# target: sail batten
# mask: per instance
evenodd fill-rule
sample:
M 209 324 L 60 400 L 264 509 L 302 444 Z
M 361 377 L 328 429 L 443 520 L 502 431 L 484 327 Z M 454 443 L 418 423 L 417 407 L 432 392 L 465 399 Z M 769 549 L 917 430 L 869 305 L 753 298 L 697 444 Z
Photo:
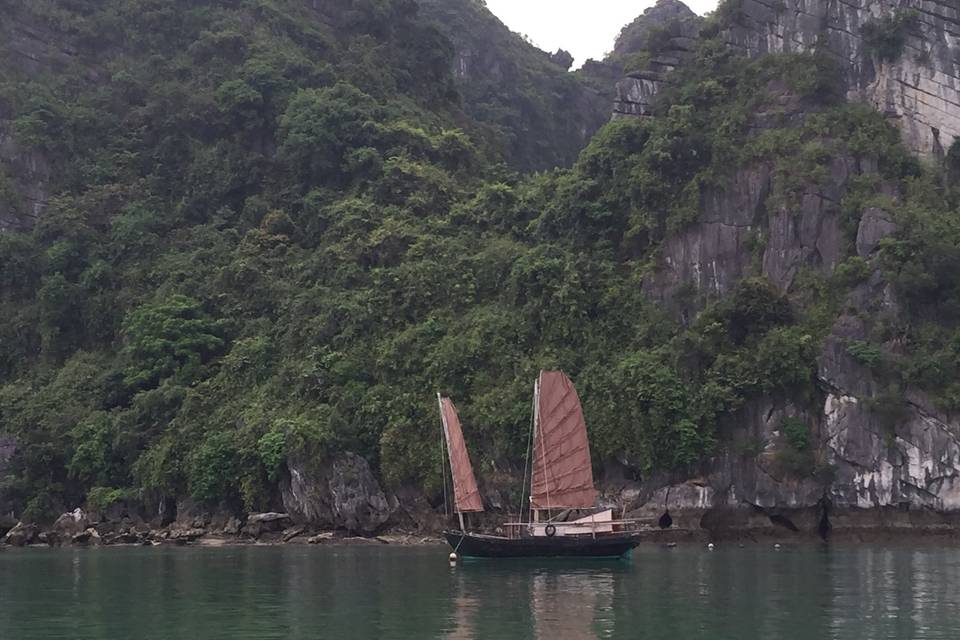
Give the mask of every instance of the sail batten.
M 452 476 L 454 493 L 454 505 L 456 513 L 483 512 L 483 505 L 463 436 L 461 425 L 456 408 L 450 398 L 440 397 L 440 407 Z
M 594 506 L 596 499 L 586 425 L 579 398 L 572 382 L 562 371 L 544 372 L 540 376 L 538 385 L 535 427 L 532 459 L 531 506 L 536 509 L 575 508 L 590 508 Z

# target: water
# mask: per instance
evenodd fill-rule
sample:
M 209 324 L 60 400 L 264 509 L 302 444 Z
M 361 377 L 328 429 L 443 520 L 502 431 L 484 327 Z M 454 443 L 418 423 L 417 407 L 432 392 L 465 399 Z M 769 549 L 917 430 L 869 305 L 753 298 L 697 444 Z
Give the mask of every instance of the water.
M 705 640 L 897 639 L 898 640 L 960 639 L 960 549 L 900 546 L 792 547 L 777 551 L 765 546 L 720 547 L 712 553 L 698 547 L 640 548 L 629 561 L 471 561 L 451 569 L 446 562 L 447 548 L 375 546 L 357 547 L 118 548 L 81 550 L 8 550 L 0 552 L 0 637 L 4 640 L 48 640 L 226 638 L 233 640 L 353 638 L 542 638 L 552 640 L 602 638 Z

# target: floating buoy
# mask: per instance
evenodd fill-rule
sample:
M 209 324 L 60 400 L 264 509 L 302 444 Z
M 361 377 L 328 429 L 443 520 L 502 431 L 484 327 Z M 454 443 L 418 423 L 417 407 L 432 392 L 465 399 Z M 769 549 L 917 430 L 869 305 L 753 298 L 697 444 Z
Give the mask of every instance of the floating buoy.
M 458 559 L 457 553 L 453 552 L 452 551 L 449 555 L 449 561 L 452 563 L 456 563 Z
M 781 545 L 778 543 L 777 542 L 774 546 L 774 549 L 779 550 L 781 549 Z
M 715 547 L 714 543 L 708 543 L 707 548 L 707 549 L 711 551 L 714 550 Z

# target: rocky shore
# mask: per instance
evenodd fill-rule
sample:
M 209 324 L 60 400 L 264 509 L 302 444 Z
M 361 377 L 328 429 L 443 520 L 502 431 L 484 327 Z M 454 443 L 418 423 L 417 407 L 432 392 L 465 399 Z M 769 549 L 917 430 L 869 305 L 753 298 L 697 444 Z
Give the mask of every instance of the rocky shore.
M 63 514 L 51 524 L 41 525 L 0 518 L 0 547 L 52 547 L 277 545 L 409 545 L 444 544 L 440 532 L 444 521 L 440 515 L 409 528 L 390 526 L 375 532 L 364 532 L 342 528 L 330 529 L 298 521 L 296 517 L 280 512 L 250 513 L 243 516 L 200 512 L 182 517 L 168 524 L 146 521 L 135 510 L 116 505 L 108 512 L 89 512 L 79 509 Z M 686 508 L 654 514 L 650 504 L 624 515 L 640 520 L 643 542 L 653 544 L 704 544 L 709 542 L 760 543 L 840 543 L 907 542 L 911 544 L 960 544 L 960 515 L 938 513 L 927 510 L 883 509 L 829 511 L 823 509 L 764 509 L 750 504 L 739 508 Z M 496 513 L 483 516 L 475 525 L 476 530 L 497 533 L 496 523 L 505 514 Z
M 405 545 L 442 543 L 440 536 L 409 531 L 393 530 L 377 535 L 359 535 L 347 530 L 322 530 L 302 523 L 298 524 L 286 513 L 252 513 L 241 519 L 235 516 L 210 519 L 201 516 L 188 520 L 180 520 L 164 526 L 147 522 L 138 516 L 125 513 L 119 518 L 110 518 L 103 514 L 89 513 L 79 509 L 62 515 L 51 525 L 42 526 L 34 523 L 0 521 L 0 545 L 15 547 L 63 547 L 193 545 L 218 546 L 228 544 L 401 544 Z

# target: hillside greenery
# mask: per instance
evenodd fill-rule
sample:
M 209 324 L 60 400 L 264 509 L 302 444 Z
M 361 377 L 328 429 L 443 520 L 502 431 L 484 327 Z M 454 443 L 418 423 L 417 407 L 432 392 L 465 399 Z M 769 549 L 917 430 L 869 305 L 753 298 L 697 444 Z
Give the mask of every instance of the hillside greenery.
M 538 171 L 571 166 L 590 138 L 609 118 L 613 92 L 613 79 L 599 78 L 583 71 L 567 72 L 574 60 L 568 52 L 559 51 L 552 55 L 538 49 L 524 37 L 510 31 L 486 6 L 485 0 L 419 0 L 422 15 L 450 38 L 455 48 L 454 76 L 464 111 L 478 124 L 484 138 L 501 153 L 509 167 L 523 171 Z
M 954 193 L 901 147 L 897 133 L 878 113 L 842 103 L 837 70 L 818 55 L 770 56 L 747 62 L 707 39 L 651 120 L 612 121 L 593 138 L 573 168 L 519 176 L 505 169 L 483 126 L 463 113 L 451 72 L 451 44 L 419 17 L 411 0 L 329 0 L 312 9 L 299 0 L 46 2 L 0 1 L 0 8 L 70 38 L 81 52 L 66 68 L 20 75 L 13 64 L 0 65 L 0 98 L 21 143 L 49 158 L 56 170 L 55 196 L 33 232 L 0 234 L 0 432 L 17 436 L 18 450 L 0 493 L 16 512 L 40 519 L 86 501 L 99 505 L 130 495 L 150 502 L 182 495 L 252 510 L 272 507 L 289 458 L 318 460 L 345 449 L 365 456 L 388 487 L 415 484 L 435 500 L 441 478 L 435 391 L 452 395 L 460 409 L 478 472 L 520 472 L 528 440 L 531 384 L 540 368 L 562 368 L 576 380 L 590 426 L 595 462 L 621 460 L 643 474 L 664 470 L 691 470 L 722 446 L 723 419 L 759 394 L 790 397 L 803 406 L 818 403 L 815 359 L 847 292 L 880 268 L 906 302 L 903 317 L 873 327 L 870 341 L 850 346 L 869 366 L 888 373 L 891 392 L 913 385 L 928 389 L 948 407 L 959 407 L 960 287 L 953 276 L 960 261 Z M 822 179 L 833 155 L 876 159 L 883 179 L 901 187 L 901 202 L 878 202 L 871 183 L 848 196 L 849 258 L 832 274 L 805 273 L 787 296 L 757 274 L 720 300 L 688 292 L 704 312 L 682 323 L 642 293 L 663 240 L 696 222 L 702 195 L 723 186 L 737 168 L 764 161 L 777 169 L 778 199 L 795 205 L 803 185 Z M 904 229 L 872 262 L 853 257 L 857 217 L 867 201 L 890 210 Z M 803 100 L 812 114 L 802 123 L 751 134 L 751 117 L 786 90 Z M 792 422 L 790 445 L 806 456 L 811 440 Z M 908 357 L 881 347 L 894 339 L 917 346 Z

